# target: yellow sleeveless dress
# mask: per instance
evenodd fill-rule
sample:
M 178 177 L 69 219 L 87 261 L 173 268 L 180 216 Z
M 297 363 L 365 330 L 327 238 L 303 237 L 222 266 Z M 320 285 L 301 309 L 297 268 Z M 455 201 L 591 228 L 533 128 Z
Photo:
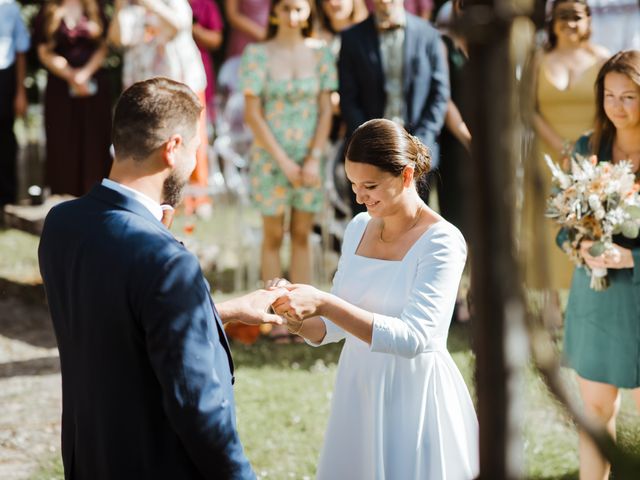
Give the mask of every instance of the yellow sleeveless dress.
M 534 289 L 547 289 L 556 290 L 569 288 L 574 266 L 555 243 L 556 235 L 560 227 L 553 221 L 544 217 L 546 205 L 538 207 L 533 204 L 537 189 L 534 180 L 537 172 L 542 181 L 541 188 L 545 202 L 551 190 L 551 174 L 544 160 L 545 153 L 551 156 L 555 162 L 559 162 L 559 155 L 540 138 L 536 141 L 535 161 L 529 161 L 525 171 L 521 239 L 521 250 L 523 255 L 526 287 Z M 537 70 L 537 97 L 538 111 L 560 136 L 574 142 L 587 131 L 592 129 L 595 116 L 595 93 L 594 86 L 601 63 L 597 62 L 589 68 L 568 88 L 563 91 L 551 83 L 542 64 Z M 542 234 L 546 255 L 546 268 L 549 275 L 549 282 L 545 282 L 542 270 L 537 264 L 541 261 L 540 252 L 535 252 L 536 238 Z

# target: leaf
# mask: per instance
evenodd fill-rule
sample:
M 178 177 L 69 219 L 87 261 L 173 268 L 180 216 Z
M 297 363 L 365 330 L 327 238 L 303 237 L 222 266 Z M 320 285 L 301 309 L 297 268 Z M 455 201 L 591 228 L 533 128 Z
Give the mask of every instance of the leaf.
M 625 208 L 625 212 L 629 214 L 630 215 L 632 219 L 640 219 L 640 207 L 639 207 L 635 205 L 630 205 Z
M 628 221 L 623 223 L 622 228 L 622 233 L 626 238 L 633 239 L 637 238 L 640 232 L 640 227 L 636 222 Z
M 600 241 L 595 241 L 589 250 L 589 254 L 594 257 L 597 257 L 603 254 L 605 250 L 605 247 L 604 242 Z
M 618 225 L 615 225 L 612 231 L 613 236 L 614 235 L 617 235 L 621 233 L 622 231 L 622 227 L 620 224 L 616 224 Z

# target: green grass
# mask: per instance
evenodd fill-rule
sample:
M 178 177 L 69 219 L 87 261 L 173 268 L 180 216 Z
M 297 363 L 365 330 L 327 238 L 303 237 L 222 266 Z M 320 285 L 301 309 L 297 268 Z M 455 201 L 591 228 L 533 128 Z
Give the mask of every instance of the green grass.
M 314 349 L 305 345 L 275 345 L 263 339 L 251 347 L 234 344 L 233 351 L 236 367 L 236 392 L 238 427 L 247 455 L 259 477 L 278 479 L 294 479 L 313 478 L 326 424 L 340 346 L 335 345 Z M 525 374 L 525 404 L 522 413 L 527 478 L 539 480 L 548 479 L 577 479 L 578 460 L 577 451 L 577 433 L 574 425 L 560 406 L 551 396 L 538 376 L 531 368 Z M 640 418 L 628 393 L 624 392 L 618 427 L 619 442 L 626 449 L 640 453 Z M 467 383 L 471 388 L 474 360 L 468 344 L 469 328 L 453 325 L 449 341 L 449 348 Z M 33 480 L 62 479 L 59 459 L 47 459 Z M 566 369 L 563 373 L 575 396 L 577 391 L 573 374 Z

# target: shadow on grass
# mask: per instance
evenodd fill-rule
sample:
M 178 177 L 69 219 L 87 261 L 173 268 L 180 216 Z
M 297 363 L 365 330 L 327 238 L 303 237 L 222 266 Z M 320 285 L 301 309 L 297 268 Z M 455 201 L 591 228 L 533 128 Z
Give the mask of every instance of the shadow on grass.
M 293 367 L 305 370 L 309 370 L 321 364 L 326 365 L 337 364 L 343 342 L 315 348 L 305 344 L 277 344 L 265 338 L 261 338 L 254 344 L 249 346 L 234 342 L 230 345 L 235 366 L 255 368 L 265 367 L 288 368 Z
M 3 294 L 0 298 L 0 335 L 9 339 L 17 340 L 41 348 L 55 348 L 57 344 L 54 333 L 48 310 L 44 304 L 28 302 L 18 297 L 11 296 L 5 297 Z
M 320 364 L 329 365 L 337 364 L 343 343 L 333 344 L 315 348 L 305 344 L 276 344 L 262 336 L 255 344 L 248 346 L 232 341 L 231 348 L 235 366 L 256 368 L 263 367 L 290 367 L 295 364 L 295 368 L 307 370 L 314 368 Z M 465 352 L 470 349 L 470 337 L 471 327 L 467 324 L 453 324 L 450 331 L 448 346 L 450 353 Z
M 58 355 L 33 359 L 22 361 L 16 361 L 5 363 L 0 363 L 0 379 L 18 376 L 46 375 L 60 372 L 60 363 Z

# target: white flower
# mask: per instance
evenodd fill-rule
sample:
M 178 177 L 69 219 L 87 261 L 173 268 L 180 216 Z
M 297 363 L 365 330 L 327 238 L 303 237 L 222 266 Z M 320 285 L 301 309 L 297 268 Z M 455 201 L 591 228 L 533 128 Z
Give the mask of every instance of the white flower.
M 588 203 L 590 207 L 594 212 L 599 210 L 602 209 L 602 205 L 600 201 L 599 196 L 596 194 L 590 194 L 588 198 Z

